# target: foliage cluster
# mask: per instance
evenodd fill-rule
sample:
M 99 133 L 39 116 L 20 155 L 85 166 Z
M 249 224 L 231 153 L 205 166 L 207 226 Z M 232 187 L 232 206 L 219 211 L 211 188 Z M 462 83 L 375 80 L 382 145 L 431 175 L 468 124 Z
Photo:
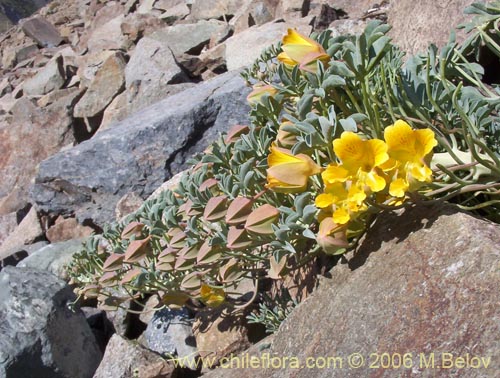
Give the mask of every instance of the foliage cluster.
M 500 90 L 488 65 L 482 64 L 484 55 L 493 58 L 495 71 L 500 57 L 500 0 L 487 5 L 476 4 L 466 10 L 476 16 L 465 28 L 470 34 L 465 43 L 458 45 L 452 34 L 448 44 L 440 50 L 431 45 L 427 52 L 405 59 L 404 54 L 388 37 L 389 26 L 371 21 L 362 34 L 333 37 L 329 31 L 307 38 L 291 30 L 280 45 L 269 48 L 243 76 L 254 88 L 248 99 L 252 105 L 250 125 L 237 126 L 211 146 L 210 151 L 193 159 L 193 168 L 183 175 L 176 189 L 163 192 L 158 198 L 147 201 L 140 210 L 117 223 L 108 225 L 102 234 L 91 237 L 68 268 L 80 296 L 94 297 L 107 306 L 118 306 L 129 297 L 116 295 L 118 288 L 134 298 L 157 293 L 164 305 L 216 306 L 225 301 L 236 307 L 241 306 L 231 293 L 240 280 L 282 279 L 321 254 L 341 254 L 355 246 L 378 212 L 408 206 L 419 201 L 453 201 L 463 208 L 473 210 L 499 223 L 500 153 L 500 125 L 499 120 Z M 290 307 L 286 304 L 280 311 L 270 300 L 252 320 L 268 324 L 273 330 Z

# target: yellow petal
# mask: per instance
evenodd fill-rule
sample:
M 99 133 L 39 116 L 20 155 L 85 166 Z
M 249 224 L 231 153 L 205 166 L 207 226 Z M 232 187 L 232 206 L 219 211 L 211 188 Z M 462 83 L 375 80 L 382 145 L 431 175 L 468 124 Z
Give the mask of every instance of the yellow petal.
M 278 60 L 283 63 L 287 65 L 294 66 L 299 63 L 293 60 L 288 56 L 286 52 L 281 52 L 277 57 Z
M 422 129 L 420 130 L 415 130 L 414 132 L 416 141 L 415 146 L 416 151 L 418 156 L 423 157 L 429 154 L 437 144 L 438 144 L 433 131 L 429 129 Z
M 332 194 L 328 193 L 322 193 L 316 197 L 315 202 L 316 207 L 321 208 L 325 208 L 332 205 L 334 203 L 335 199 L 335 198 Z
M 332 216 L 334 222 L 341 225 L 344 224 L 348 223 L 350 219 L 350 215 L 348 211 L 346 209 L 342 208 L 338 208 L 333 214 L 333 218 Z
M 407 181 L 401 178 L 399 178 L 391 182 L 389 189 L 389 194 L 395 197 L 399 198 L 404 197 L 406 192 L 408 191 L 409 185 Z
M 331 184 L 340 182 L 344 182 L 348 179 L 349 175 L 349 172 L 341 166 L 336 165 L 334 164 L 330 164 L 325 170 L 322 174 L 323 181 L 328 184 Z

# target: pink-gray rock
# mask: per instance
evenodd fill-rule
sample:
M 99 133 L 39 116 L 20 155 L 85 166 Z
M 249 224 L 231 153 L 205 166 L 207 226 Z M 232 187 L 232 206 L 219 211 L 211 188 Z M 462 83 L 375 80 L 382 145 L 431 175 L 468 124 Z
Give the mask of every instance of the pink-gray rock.
M 217 19 L 223 19 L 224 17 L 228 19 L 233 15 L 244 5 L 247 0 L 194 0 L 192 3 L 191 10 L 190 19 L 198 20 Z
M 18 224 L 17 220 L 17 216 L 16 212 L 12 212 L 4 214 L 0 214 L 0 245 L 2 244 L 4 240 L 8 237 L 8 235 L 14 231 Z
M 74 117 L 85 118 L 94 117 L 101 113 L 113 99 L 117 95 L 124 89 L 125 77 L 125 68 L 126 64 L 125 59 L 122 53 L 116 52 L 106 60 L 95 76 L 85 94 L 75 106 L 73 113 Z
M 0 197 L 8 196 L 14 189 L 18 192 L 12 201 L 23 207 L 27 199 L 27 193 L 31 180 L 34 176 L 37 164 L 57 152 L 63 147 L 75 141 L 73 119 L 71 115 L 71 110 L 80 93 L 74 90 L 64 97 L 42 109 L 25 97 L 15 101 L 10 109 L 10 113 L 0 124 L 0 167 L 0 172 L 2 179 L 0 183 Z M 19 208 L 11 208 L 10 212 L 15 211 Z
M 288 28 L 292 28 L 298 25 L 286 23 L 268 23 L 263 25 L 252 27 L 242 32 L 231 37 L 224 42 L 226 48 L 225 52 L 227 68 L 229 70 L 239 69 L 250 65 L 261 55 L 262 50 L 280 41 L 286 33 Z M 307 36 L 312 28 L 308 25 L 300 25 L 299 31 Z M 245 50 L 240 47 L 245 45 Z
M 126 87 L 130 88 L 132 84 L 136 85 L 141 82 L 147 85 L 161 86 L 186 81 L 186 76 L 183 71 L 178 65 L 170 49 L 167 41 L 161 41 L 148 37 L 144 37 L 138 43 L 126 67 L 125 72 Z
M 28 80 L 23 85 L 23 93 L 28 96 L 40 96 L 61 88 L 65 82 L 65 73 L 63 69 L 63 60 L 61 56 L 59 56 L 54 59 L 50 60 L 45 67 L 38 71 L 36 75 Z
M 103 359 L 96 372 L 93 378 L 130 378 L 136 376 L 142 378 L 175 378 L 177 375 L 174 367 L 159 355 L 139 345 L 128 340 L 117 334 L 114 334 L 109 341 Z
M 75 218 L 68 218 L 58 217 L 53 225 L 47 229 L 46 234 L 47 239 L 52 243 L 60 242 L 69 240 L 82 238 L 90 236 L 94 231 L 91 227 L 79 224 Z
M 81 311 L 73 311 L 67 306 L 76 299 L 70 287 L 50 273 L 33 269 L 6 267 L 0 273 L 0 331 L 0 377 L 32 377 L 91 378 L 102 357 L 93 335 Z
M 123 196 L 118 202 L 115 209 L 116 217 L 117 222 L 124 217 L 136 211 L 141 207 L 144 202 L 144 200 L 133 192 L 132 193 L 128 193 Z
M 196 345 L 205 368 L 215 368 L 220 362 L 222 358 L 233 354 L 237 354 L 250 347 L 251 332 L 246 319 L 248 312 L 242 311 L 233 311 L 222 307 L 218 309 L 210 309 L 198 312 L 193 327 L 193 332 L 196 339 Z
M 165 12 L 161 14 L 160 18 L 166 22 L 170 25 L 177 21 L 186 18 L 190 14 L 190 10 L 185 1 L 186 0 L 159 0 L 154 3 L 154 8 Z
M 447 0 L 423 0 L 418 2 L 418 6 L 416 9 L 414 1 L 405 0 L 403 1 L 392 1 L 387 12 L 388 16 L 388 23 L 393 26 L 390 36 L 394 38 L 394 42 L 399 45 L 402 49 L 413 54 L 424 50 L 431 43 L 441 46 L 448 42 L 450 31 L 459 24 L 464 22 L 470 17 L 466 17 L 463 13 L 464 9 L 477 1 L 471 0 L 459 0 L 451 2 Z M 458 41 L 464 40 L 465 36 L 462 30 L 458 32 Z M 411 23 L 407 20 L 411 16 Z M 432 24 L 434 27 L 427 27 Z
M 28 213 L 15 229 L 3 242 L 0 246 L 0 260 L 7 258 L 11 254 L 16 252 L 24 246 L 31 244 L 43 237 L 43 232 L 36 209 L 33 206 Z
M 500 307 L 498 301 L 500 245 L 500 226 L 468 215 L 451 206 L 422 205 L 398 213 L 380 215 L 355 253 L 347 256 L 331 272 L 331 278 L 322 280 L 319 289 L 309 298 L 298 306 L 280 328 L 269 351 L 272 356 L 297 358 L 303 368 L 266 369 L 222 369 L 209 377 L 275 377 L 306 376 L 311 378 L 336 377 L 390 377 L 413 376 L 466 377 L 474 378 L 497 377 L 500 366 L 497 356 L 500 351 Z M 305 369 L 307 357 L 317 358 L 321 364 L 328 357 L 339 357 L 336 368 L 327 368 Z M 350 361 L 360 364 L 357 369 L 350 367 L 348 356 L 358 352 L 362 357 Z M 406 367 L 393 368 L 392 360 L 397 367 L 398 354 L 406 357 Z M 473 359 L 475 368 L 464 364 Z M 388 352 L 388 361 L 381 355 Z
M 202 20 L 194 24 L 179 24 L 167 27 L 157 31 L 150 35 L 151 38 L 168 45 L 175 57 L 184 53 L 188 53 L 194 55 L 198 55 L 206 44 L 207 45 L 212 36 L 227 34 L 230 32 L 229 26 L 223 22 L 215 20 L 210 20 L 208 21 Z
M 96 52 L 104 50 L 126 50 L 131 46 L 131 41 L 122 33 L 121 26 L 125 16 L 121 15 L 116 17 L 102 25 L 96 27 L 90 34 L 88 38 L 87 45 L 90 52 Z
M 37 16 L 27 20 L 21 24 L 22 29 L 24 33 L 35 41 L 39 46 L 44 47 L 53 47 L 57 46 L 62 42 L 62 38 L 57 29 L 49 22 L 41 16 Z

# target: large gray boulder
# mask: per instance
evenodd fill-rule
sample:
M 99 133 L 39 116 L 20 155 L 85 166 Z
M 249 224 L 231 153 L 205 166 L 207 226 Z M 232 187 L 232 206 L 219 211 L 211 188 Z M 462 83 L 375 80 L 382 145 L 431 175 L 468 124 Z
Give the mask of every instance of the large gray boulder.
M 88 378 L 92 377 L 102 357 L 93 335 L 82 313 L 73 311 L 67 307 L 75 298 L 70 287 L 50 273 L 26 268 L 5 267 L 0 274 L 0 344 L 0 377 L 5 378 Z
M 331 279 L 322 280 L 319 289 L 295 309 L 276 334 L 271 348 L 264 352 L 274 357 L 290 359 L 279 369 L 220 369 L 208 374 L 206 378 L 243 377 L 303 377 L 313 378 L 350 377 L 462 377 L 475 378 L 498 377 L 500 346 L 500 311 L 498 289 L 500 282 L 500 226 L 470 216 L 452 207 L 422 206 L 406 210 L 403 214 L 386 214 L 379 217 L 356 253 L 347 255 L 331 272 Z M 293 368 L 290 358 L 296 359 L 299 368 Z
M 143 110 L 99 133 L 91 139 L 69 150 L 60 152 L 41 163 L 32 192 L 32 198 L 42 210 L 50 213 L 69 214 L 74 213 L 80 222 L 89 219 L 100 225 L 114 219 L 114 210 L 117 202 L 125 194 L 132 191 L 145 198 L 175 173 L 183 169 L 187 159 L 195 153 L 203 151 L 219 134 L 235 124 L 248 123 L 249 107 L 245 99 L 249 91 L 237 72 L 230 72 L 174 95 Z

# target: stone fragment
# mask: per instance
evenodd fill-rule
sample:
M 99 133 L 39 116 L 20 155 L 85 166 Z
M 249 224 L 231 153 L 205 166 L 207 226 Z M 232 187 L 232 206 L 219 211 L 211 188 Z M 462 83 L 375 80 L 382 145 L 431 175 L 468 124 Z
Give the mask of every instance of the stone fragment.
M 34 40 L 39 46 L 44 47 L 53 47 L 57 46 L 62 42 L 62 38 L 57 29 L 49 22 L 45 19 L 39 16 L 37 16 L 23 22 L 21 25 L 23 31 L 26 35 Z
M 131 41 L 122 33 L 121 26 L 125 16 L 124 15 L 120 15 L 93 30 L 89 36 L 87 43 L 88 48 L 90 52 L 96 52 L 106 50 L 126 50 L 130 47 Z
M 0 246 L 0 261 L 8 256 L 8 252 L 12 252 L 13 249 L 20 248 L 25 245 L 31 244 L 44 236 L 36 209 L 33 206 L 28 213 L 15 229 L 3 242 Z
M 65 74 L 63 68 L 63 60 L 61 56 L 56 57 L 58 58 L 53 59 L 33 77 L 25 82 L 23 85 L 23 91 L 26 96 L 40 96 L 61 88 L 65 82 Z
M 498 336 L 500 329 L 500 308 L 498 304 L 498 288 L 500 284 L 499 258 L 500 226 L 471 216 L 450 205 L 439 206 L 422 204 L 401 212 L 381 214 L 356 251 L 345 256 L 331 271 L 331 278 L 321 280 L 319 287 L 312 296 L 298 306 L 280 327 L 268 352 L 271 356 L 293 356 L 302 362 L 309 358 L 321 358 L 358 352 L 368 362 L 372 353 L 411 353 L 409 368 L 423 376 L 433 376 L 434 372 L 421 365 L 422 355 L 428 361 L 434 353 L 435 366 L 442 366 L 447 356 L 477 358 L 478 362 L 495 354 L 499 347 Z M 210 373 L 206 377 L 238 377 L 280 378 L 306 375 L 311 378 L 328 378 L 332 376 L 332 369 L 294 369 L 289 366 L 283 369 L 221 369 Z M 374 374 L 383 377 L 399 377 L 402 372 L 395 369 L 371 368 L 367 362 L 354 371 L 345 369 L 347 376 L 366 377 Z M 471 378 L 496 377 L 498 363 L 492 357 L 488 369 L 483 365 L 468 369 L 466 375 Z M 446 361 L 450 374 L 458 376 L 465 371 Z
M 77 239 L 86 237 L 91 235 L 95 231 L 90 227 L 79 224 L 75 218 L 69 218 L 65 219 L 62 217 L 58 217 L 55 222 L 46 232 L 46 237 L 51 243 L 55 243 L 73 239 Z
M 185 309 L 172 309 L 166 308 L 156 312 L 147 327 L 143 335 L 144 345 L 151 350 L 164 355 L 169 355 L 176 356 L 180 359 L 186 358 L 190 360 L 195 361 L 197 354 L 196 341 L 192 331 L 193 320 Z
M 24 45 L 17 48 L 15 53 L 16 57 L 16 62 L 18 63 L 30 58 L 34 57 L 39 51 L 38 45 L 34 44 L 27 44 L 29 45 Z
M 80 57 L 76 57 L 76 64 L 78 68 L 76 74 L 80 79 L 83 86 L 88 87 L 94 78 L 97 72 L 108 58 L 115 55 L 115 51 L 105 50 L 106 51 L 90 52 Z
M 201 52 L 204 46 L 208 44 L 212 36 L 225 34 L 229 33 L 229 26 L 224 22 L 213 20 L 207 21 L 203 20 L 193 24 L 180 24 L 169 26 L 157 31 L 150 35 L 151 38 L 156 40 L 169 47 L 174 55 L 177 56 L 186 53 L 197 55 Z
M 2 178 L 0 185 L 0 197 L 8 196 L 14 189 L 18 193 L 11 199 L 13 203 L 19 204 L 18 208 L 11 208 L 13 212 L 24 206 L 27 200 L 27 193 L 38 163 L 59 151 L 64 146 L 74 142 L 73 126 L 75 126 L 70 112 L 79 94 L 77 90 L 69 93 L 64 97 L 42 109 L 38 107 L 26 97 L 20 98 L 11 104 L 9 110 L 11 114 L 8 120 L 4 120 L 0 117 L 0 158 L 0 174 Z
M 117 201 L 125 194 L 133 191 L 143 198 L 148 196 L 172 175 L 184 169 L 186 159 L 194 153 L 203 151 L 217 136 L 219 132 L 226 131 L 230 125 L 247 123 L 249 109 L 246 99 L 249 90 L 237 72 L 231 72 L 181 92 L 138 112 L 110 128 L 97 134 L 90 140 L 77 146 L 70 150 L 54 155 L 39 166 L 39 173 L 32 191 L 33 197 L 43 210 L 55 214 L 75 214 L 81 222 L 91 219 L 98 225 L 115 219 L 115 209 Z M 187 140 L 198 142 L 188 145 Z M 204 135 L 201 139 L 194 135 Z
M 176 375 L 175 368 L 159 355 L 141 346 L 126 339 L 119 335 L 115 334 L 111 338 L 107 346 L 104 357 L 93 378 L 129 378 L 135 376 L 142 378 L 174 378 Z
M 49 272 L 62 279 L 67 281 L 69 278 L 66 267 L 71 261 L 74 255 L 82 250 L 82 244 L 85 239 L 74 239 L 55 243 L 44 246 L 36 251 L 31 253 L 28 257 L 24 258 L 17 266 L 19 267 L 43 270 Z
M 94 337 L 81 311 L 73 311 L 67 306 L 76 299 L 70 287 L 50 273 L 26 268 L 5 267 L 0 274 L 0 334 L 0 377 L 47 377 L 70 378 L 90 378 L 98 366 L 102 356 Z
M 182 70 L 177 64 L 175 59 L 170 50 L 168 45 L 150 37 L 145 37 L 140 40 L 129 61 L 126 67 L 125 72 L 126 87 L 130 88 L 133 83 L 140 82 L 149 82 L 150 85 L 162 85 L 185 81 L 186 78 Z
M 191 9 L 190 19 L 198 20 L 217 19 L 229 19 L 233 15 L 245 4 L 246 0 L 194 0 L 192 4 Z
M 294 27 L 290 24 L 284 23 L 269 23 L 257 27 L 253 27 L 231 37 L 224 42 L 226 49 L 225 51 L 227 68 L 229 71 L 251 65 L 260 55 L 265 48 L 280 41 L 286 33 L 288 28 Z M 301 25 L 298 29 L 303 35 L 309 35 L 311 27 L 307 25 Z M 241 46 L 247 46 L 242 50 Z
M 154 15 L 148 14 L 132 13 L 125 18 L 121 25 L 121 29 L 123 34 L 130 40 L 133 42 L 139 41 L 138 40 L 149 35 L 155 31 L 165 27 L 165 22 Z
M 10 212 L 12 213 L 0 214 L 0 246 L 6 238 L 7 238 L 10 233 L 14 231 L 18 224 L 17 220 L 17 216 L 16 212 Z
M 44 108 L 48 106 L 56 103 L 62 100 L 67 97 L 72 96 L 70 97 L 75 97 L 74 101 L 75 103 L 84 92 L 84 90 L 77 88 L 63 88 L 65 89 L 55 90 L 41 97 L 37 101 L 37 105 L 42 108 Z
M 232 313 L 226 308 L 210 309 L 198 312 L 193 327 L 193 331 L 200 356 L 204 362 L 204 367 L 215 368 L 220 362 L 221 358 L 237 354 L 250 347 L 248 323 L 247 325 L 246 318 L 247 313 L 241 312 Z
M 161 14 L 160 18 L 166 22 L 167 24 L 171 25 L 177 21 L 186 18 L 190 14 L 190 10 L 185 1 L 183 0 L 158 0 L 154 6 L 155 9 L 159 9 L 165 12 Z
M 142 198 L 133 192 L 132 193 L 128 193 L 123 196 L 118 202 L 115 209 L 116 217 L 117 222 L 125 216 L 130 214 L 134 212 L 140 208 L 144 202 Z
M 73 115 L 80 118 L 84 117 L 88 118 L 96 116 L 101 113 L 112 100 L 118 94 L 123 90 L 125 82 L 125 69 L 126 63 L 122 53 L 116 52 L 105 61 L 90 84 L 89 88 L 74 108 Z
M 442 46 L 448 42 L 450 30 L 459 24 L 468 21 L 469 17 L 465 16 L 463 10 L 476 1 L 472 0 L 459 0 L 451 2 L 444 0 L 424 0 L 418 2 L 418 9 L 415 8 L 415 2 L 408 1 L 401 1 L 391 2 L 387 8 L 388 24 L 393 27 L 389 34 L 393 39 L 393 42 L 399 46 L 404 50 L 412 54 L 426 50 L 429 43 L 433 43 L 438 46 Z M 457 42 L 464 39 L 465 36 L 463 30 L 457 32 Z M 427 25 L 435 25 L 429 29 Z M 411 22 L 407 21 L 411 17 Z

